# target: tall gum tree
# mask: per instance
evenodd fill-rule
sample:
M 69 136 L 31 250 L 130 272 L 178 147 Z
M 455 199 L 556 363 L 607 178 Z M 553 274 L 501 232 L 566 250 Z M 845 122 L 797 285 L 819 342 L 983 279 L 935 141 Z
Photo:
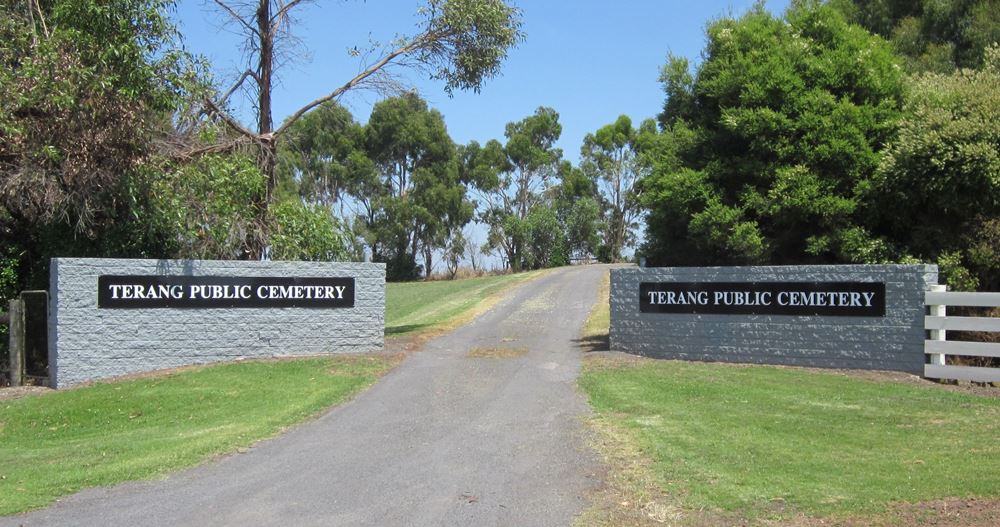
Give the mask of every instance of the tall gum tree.
M 641 155 L 642 139 L 656 134 L 654 120 L 644 121 L 639 128 L 633 127 L 631 119 L 623 114 L 615 122 L 602 127 L 592 134 L 586 134 L 581 150 L 582 170 L 595 180 L 605 197 L 609 208 L 605 231 L 608 259 L 613 262 L 621 261 L 623 249 L 634 242 L 634 229 L 638 226 L 636 221 L 640 214 L 640 188 L 635 184 L 649 172 L 649 164 Z
M 460 178 L 455 146 L 448 134 L 441 113 L 429 108 L 424 100 L 413 92 L 381 101 L 375 105 L 366 128 L 366 146 L 368 154 L 377 167 L 378 183 L 372 187 L 373 194 L 355 196 L 368 212 L 367 227 L 368 238 L 375 260 L 388 263 L 387 271 L 391 279 L 412 279 L 418 276 L 417 258 L 422 255 L 424 273 L 429 275 L 433 267 L 433 251 L 445 247 L 447 239 L 472 219 L 473 206 L 466 198 L 466 186 Z
M 278 145 L 290 128 L 303 116 L 324 103 L 336 100 L 349 91 L 359 89 L 377 89 L 395 85 L 392 66 L 412 67 L 429 72 L 431 78 L 443 81 L 445 91 L 450 94 L 456 89 L 478 91 L 485 80 L 496 76 L 508 52 L 522 39 L 520 11 L 503 0 L 427 0 L 418 11 L 422 19 L 418 34 L 400 37 L 387 47 L 372 50 L 373 59 L 360 71 L 322 97 L 304 104 L 279 126 L 274 128 L 272 113 L 272 91 L 276 66 L 275 57 L 288 38 L 294 24 L 293 11 L 307 1 L 301 0 L 272 0 L 238 1 L 213 0 L 245 39 L 245 49 L 249 50 L 247 67 L 236 83 L 218 98 L 206 100 L 206 108 L 235 131 L 241 143 L 251 143 L 258 153 L 259 165 L 266 178 L 265 188 L 254 204 L 257 218 L 255 230 L 248 238 L 245 250 L 247 258 L 256 259 L 263 257 L 268 244 L 268 215 L 277 181 L 276 168 Z M 253 125 L 246 125 L 227 111 L 227 99 L 247 82 L 258 115 Z
M 543 191 L 557 175 L 562 152 L 554 146 L 562 131 L 558 113 L 551 108 L 539 107 L 534 114 L 516 122 L 507 123 L 505 131 L 506 145 L 492 139 L 481 147 L 475 142 L 465 148 L 463 165 L 485 206 L 479 218 L 489 226 L 488 246 L 492 249 L 499 249 L 504 253 L 506 262 L 514 271 L 522 270 L 525 254 L 526 221 L 533 206 L 540 202 Z

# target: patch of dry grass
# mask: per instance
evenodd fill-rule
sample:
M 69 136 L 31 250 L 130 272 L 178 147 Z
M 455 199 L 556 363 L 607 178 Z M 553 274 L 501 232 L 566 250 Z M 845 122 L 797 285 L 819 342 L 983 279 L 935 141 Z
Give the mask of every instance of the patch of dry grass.
M 524 347 L 513 348 L 505 347 L 475 347 L 466 354 L 466 358 L 501 359 L 507 359 L 516 358 L 524 356 L 528 353 L 528 349 Z
M 610 306 L 609 302 L 610 286 L 610 271 L 606 271 L 601 281 L 598 293 L 597 301 L 593 307 L 583 329 L 583 337 L 586 338 L 592 337 L 607 336 L 609 332 L 610 322 Z
M 590 497 L 592 505 L 575 519 L 575 527 L 639 527 L 680 525 L 685 516 L 683 509 L 668 495 L 663 492 L 654 474 L 650 469 L 653 461 L 639 449 L 636 439 L 628 436 L 629 432 L 600 417 L 588 418 L 588 427 L 593 433 L 591 444 L 601 457 L 606 470 L 604 486 Z
M 610 284 L 610 271 L 605 271 L 598 290 L 596 301 L 587 319 L 584 324 L 579 342 L 584 351 L 590 352 L 609 351 L 610 306 L 609 302 Z

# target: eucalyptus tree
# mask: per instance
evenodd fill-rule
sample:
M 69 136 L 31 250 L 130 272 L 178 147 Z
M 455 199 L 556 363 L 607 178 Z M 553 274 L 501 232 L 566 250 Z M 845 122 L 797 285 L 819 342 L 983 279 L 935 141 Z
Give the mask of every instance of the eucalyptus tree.
M 287 134 L 278 151 L 278 183 L 282 190 L 310 203 L 320 204 L 331 208 L 339 205 L 343 217 L 345 196 L 352 194 L 365 194 L 362 190 L 375 176 L 375 167 L 366 150 L 365 127 L 357 122 L 346 108 L 331 101 L 321 105 L 301 118 L 289 128 Z
M 654 120 L 645 120 L 638 129 L 633 127 L 631 119 L 623 114 L 612 123 L 602 127 L 594 133 L 585 136 L 581 151 L 582 169 L 597 182 L 606 200 L 609 209 L 605 230 L 608 259 L 613 262 L 621 261 L 624 247 L 634 244 L 635 239 L 634 230 L 638 227 L 637 220 L 641 214 L 640 193 L 636 183 L 649 173 L 649 163 L 641 154 L 642 138 L 657 134 Z
M 504 255 L 506 264 L 516 272 L 524 267 L 528 228 L 526 221 L 533 207 L 541 203 L 544 191 L 556 178 L 562 153 L 555 145 L 561 134 L 558 112 L 550 108 L 539 107 L 534 114 L 516 122 L 507 123 L 505 131 L 506 144 L 492 139 L 483 146 L 473 143 L 465 147 L 463 166 L 468 178 L 473 181 L 485 208 L 480 214 L 480 219 L 489 226 L 488 246 L 493 250 L 500 250 Z
M 574 167 L 567 160 L 560 165 L 559 175 L 560 181 L 550 192 L 552 202 L 564 231 L 567 256 L 590 258 L 595 256 L 606 260 L 606 244 L 602 244 L 601 234 L 604 230 L 603 214 L 604 202 L 595 180 L 578 167 Z
M 466 185 L 460 178 L 455 146 L 447 132 L 442 115 L 438 111 L 429 109 L 425 101 L 413 92 L 379 102 L 374 107 L 366 128 L 366 151 L 376 167 L 377 181 L 375 185 L 367 185 L 353 196 L 364 206 L 368 240 L 376 260 L 388 262 L 388 275 L 394 279 L 410 279 L 419 276 L 418 255 L 423 257 L 423 270 L 428 276 L 433 267 L 433 255 L 436 250 L 445 247 L 449 238 L 471 220 L 474 206 L 466 197 Z
M 374 45 L 364 56 L 364 61 L 358 73 L 347 76 L 344 82 L 321 97 L 305 103 L 279 126 L 275 127 L 272 114 L 272 93 L 276 71 L 276 58 L 291 38 L 295 9 L 309 2 L 302 0 L 213 0 L 219 8 L 231 21 L 231 25 L 245 37 L 244 49 L 249 50 L 246 69 L 234 85 L 217 98 L 206 100 L 206 108 L 236 132 L 241 143 L 249 143 L 257 150 L 260 167 L 266 178 L 264 189 L 254 201 L 258 219 L 257 230 L 248 241 L 248 258 L 259 258 L 268 244 L 268 212 L 278 180 L 276 170 L 278 145 L 290 129 L 299 119 L 324 103 L 336 100 L 349 91 L 363 88 L 374 89 L 395 86 L 394 67 L 411 67 L 429 72 L 432 78 L 444 81 L 444 88 L 449 94 L 457 89 L 478 91 L 486 80 L 497 75 L 508 51 L 522 39 L 520 11 L 503 0 L 427 0 L 419 10 L 421 20 L 417 34 L 401 36 L 386 46 Z M 247 90 L 257 113 L 254 124 L 244 124 L 227 110 L 227 101 L 240 87 Z

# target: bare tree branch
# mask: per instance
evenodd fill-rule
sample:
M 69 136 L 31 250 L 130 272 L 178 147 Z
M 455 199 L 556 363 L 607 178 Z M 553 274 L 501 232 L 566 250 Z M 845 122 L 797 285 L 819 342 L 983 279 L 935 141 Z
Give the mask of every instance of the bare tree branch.
M 224 110 L 219 107 L 215 102 L 209 99 L 206 99 L 206 103 L 212 113 L 218 115 L 229 126 L 239 133 L 250 138 L 258 140 L 264 139 L 261 135 L 249 130 L 241 124 Z
M 297 5 L 303 1 L 301 0 L 292 0 L 280 8 L 278 12 L 271 18 L 271 24 L 272 30 L 277 29 L 277 24 L 280 20 L 286 16 L 289 11 Z
M 33 7 L 37 12 L 38 18 L 42 28 L 43 33 L 46 38 L 50 38 L 50 34 L 46 24 L 44 14 L 39 4 L 38 0 L 34 0 L 31 2 L 32 6 L 29 6 L 29 11 Z
M 212 0 L 224 10 L 235 20 L 246 29 L 260 38 L 260 33 L 240 15 L 222 0 Z
M 240 87 L 247 77 L 252 77 L 259 83 L 260 80 L 256 73 L 249 69 L 247 69 L 240 77 L 238 81 L 215 103 L 219 106 L 222 106 L 235 91 Z
M 381 70 L 396 58 L 421 48 L 426 41 L 432 41 L 435 37 L 431 35 L 424 35 L 386 55 L 380 60 L 354 77 L 346 83 L 325 96 L 315 100 L 300 108 L 290 117 L 274 132 L 275 136 L 282 134 L 293 123 L 310 110 L 319 105 L 336 98 L 364 81 Z

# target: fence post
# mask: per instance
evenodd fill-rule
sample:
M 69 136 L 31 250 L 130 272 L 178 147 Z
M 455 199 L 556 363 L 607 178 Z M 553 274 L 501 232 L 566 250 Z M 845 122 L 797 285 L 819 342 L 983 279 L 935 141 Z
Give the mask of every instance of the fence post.
M 946 316 L 947 310 L 945 305 L 929 305 L 930 310 L 929 314 L 932 316 Z M 946 354 L 929 354 L 930 359 L 930 364 L 937 365 L 946 365 Z M 930 340 L 946 341 L 946 330 L 930 330 Z M 947 292 L 947 285 L 930 285 L 930 291 L 935 292 Z
M 9 320 L 8 324 L 9 332 L 9 354 L 10 376 L 11 386 L 19 386 L 23 385 L 25 361 L 25 328 L 24 305 L 21 299 L 10 300 L 9 307 Z

